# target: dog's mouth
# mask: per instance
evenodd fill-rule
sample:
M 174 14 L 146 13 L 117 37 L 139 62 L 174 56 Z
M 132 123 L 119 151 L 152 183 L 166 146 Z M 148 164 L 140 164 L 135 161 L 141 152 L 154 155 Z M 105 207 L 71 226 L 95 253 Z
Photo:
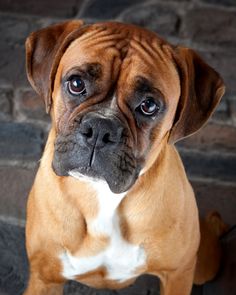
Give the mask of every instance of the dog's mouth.
M 68 175 L 72 177 L 81 181 L 87 182 L 90 183 L 96 183 L 100 181 L 107 181 L 100 176 L 98 175 L 97 174 L 92 168 L 93 167 L 78 167 L 73 169 L 69 171 L 68 170 Z
M 131 138 L 129 129 L 124 122 L 109 110 L 109 116 L 99 112 L 89 112 L 84 115 L 73 131 L 66 134 L 58 134 L 55 143 L 54 156 L 52 165 L 56 174 L 60 176 L 71 176 L 80 179 L 89 179 L 92 181 L 101 180 L 106 182 L 112 192 L 117 194 L 125 192 L 134 184 L 138 177 L 141 168 L 132 143 L 127 139 Z
M 128 174 L 121 171 L 117 170 L 117 172 L 113 171 L 114 172 L 109 172 L 109 166 L 106 171 L 106 167 L 100 167 L 99 172 L 97 172 L 97 169 L 93 169 L 93 167 L 89 166 L 86 167 L 82 166 L 77 166 L 77 168 L 73 168 L 68 170 L 67 172 L 61 173 L 55 166 L 54 161 L 53 163 L 53 169 L 55 173 L 59 176 L 70 176 L 80 181 L 84 181 L 90 183 L 96 183 L 100 181 L 105 181 L 109 187 L 111 191 L 115 194 L 119 194 L 128 191 L 134 184 L 138 177 L 139 173 L 138 171 L 132 174 Z M 103 170 L 103 172 L 100 171 Z
M 78 142 L 73 144 L 73 149 L 65 149 L 58 148 L 57 143 L 55 145 L 55 150 L 52 165 L 54 172 L 59 176 L 70 176 L 82 181 L 92 182 L 105 181 L 113 193 L 118 194 L 125 192 L 132 187 L 137 179 L 141 169 L 133 155 L 120 147 L 115 149 L 108 150 L 102 151 L 104 150 L 95 149 L 91 152 L 90 148 L 83 146 L 79 146 Z M 62 146 L 65 147 L 65 141 Z
M 109 183 L 106 179 L 98 177 L 97 174 L 92 171 L 92 169 L 82 168 L 77 169 L 69 170 L 68 175 L 74 178 L 80 180 L 78 181 L 86 182 L 96 187 L 96 184 L 102 182 L 108 183 L 107 184 L 109 188 L 112 193 L 117 194 L 126 193 L 132 185 L 132 183 L 129 184 L 131 185 L 118 184 L 120 183 L 113 181 L 109 181 Z

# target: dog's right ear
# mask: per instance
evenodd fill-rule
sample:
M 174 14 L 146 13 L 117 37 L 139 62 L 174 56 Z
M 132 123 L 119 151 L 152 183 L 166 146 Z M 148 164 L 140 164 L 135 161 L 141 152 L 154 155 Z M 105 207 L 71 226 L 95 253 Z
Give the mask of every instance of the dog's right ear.
M 84 21 L 78 20 L 74 21 L 69 21 L 62 23 L 54 25 L 48 27 L 32 33 L 26 40 L 26 67 L 28 79 L 33 87 L 40 96 L 44 98 L 45 102 L 46 108 L 47 113 L 49 113 L 51 105 L 52 100 L 51 99 L 54 77 L 56 73 L 57 68 L 52 65 L 57 65 L 63 53 L 63 50 L 60 50 L 64 41 L 72 32 L 76 31 L 82 27 Z

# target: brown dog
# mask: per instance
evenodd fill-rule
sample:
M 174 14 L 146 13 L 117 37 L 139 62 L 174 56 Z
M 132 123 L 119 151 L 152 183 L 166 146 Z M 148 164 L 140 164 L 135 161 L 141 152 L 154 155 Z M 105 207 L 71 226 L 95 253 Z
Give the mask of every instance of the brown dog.
M 174 47 L 151 32 L 135 26 L 113 22 L 85 25 L 80 21 L 71 21 L 43 29 L 30 35 L 26 43 L 28 77 L 33 87 L 45 100 L 47 111 L 51 113 L 52 127 L 28 203 L 26 233 L 27 237 L 27 250 L 30 263 L 30 279 L 25 295 L 62 294 L 63 284 L 69 278 L 97 288 L 120 288 L 132 283 L 139 274 L 147 273 L 159 276 L 161 283 L 161 295 L 190 295 L 193 282 L 202 283 L 214 277 L 219 265 L 219 247 L 218 238 L 224 229 L 224 224 L 216 213 L 211 215 L 202 224 L 204 239 L 199 249 L 200 238 L 198 214 L 193 191 L 188 181 L 180 158 L 172 143 L 197 131 L 209 118 L 224 92 L 224 86 L 221 77 L 193 51 L 182 47 Z

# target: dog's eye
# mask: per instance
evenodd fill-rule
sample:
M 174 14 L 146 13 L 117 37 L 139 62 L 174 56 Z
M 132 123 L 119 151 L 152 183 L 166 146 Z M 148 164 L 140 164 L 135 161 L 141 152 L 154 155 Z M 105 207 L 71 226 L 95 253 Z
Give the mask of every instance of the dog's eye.
M 154 99 L 150 97 L 143 101 L 141 101 L 143 102 L 139 105 L 138 110 L 141 114 L 148 116 L 151 116 L 158 112 L 160 110 L 160 106 L 156 103 Z
M 81 76 L 72 76 L 68 82 L 68 89 L 69 93 L 73 95 L 77 95 L 86 94 L 86 90 L 84 81 L 79 77 Z

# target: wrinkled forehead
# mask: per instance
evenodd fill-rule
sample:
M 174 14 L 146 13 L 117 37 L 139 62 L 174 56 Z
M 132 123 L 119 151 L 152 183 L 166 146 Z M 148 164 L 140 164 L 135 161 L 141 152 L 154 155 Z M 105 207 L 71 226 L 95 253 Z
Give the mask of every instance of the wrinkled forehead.
M 97 27 L 87 32 L 72 42 L 65 52 L 60 63 L 61 75 L 65 75 L 71 68 L 78 67 L 86 68 L 91 64 L 99 65 L 104 78 L 121 80 L 125 79 L 126 83 L 131 84 L 140 76 L 145 78 L 157 87 L 162 93 L 167 95 L 176 91 L 176 87 L 179 83 L 179 78 L 173 61 L 171 55 L 171 48 L 166 42 L 159 38 L 153 33 L 140 29 L 135 29 L 127 27 L 114 27 L 112 26 L 105 29 Z

